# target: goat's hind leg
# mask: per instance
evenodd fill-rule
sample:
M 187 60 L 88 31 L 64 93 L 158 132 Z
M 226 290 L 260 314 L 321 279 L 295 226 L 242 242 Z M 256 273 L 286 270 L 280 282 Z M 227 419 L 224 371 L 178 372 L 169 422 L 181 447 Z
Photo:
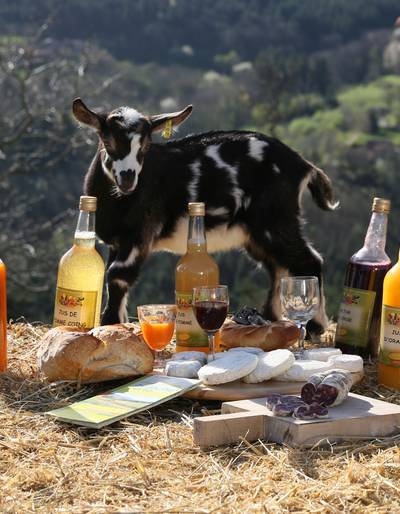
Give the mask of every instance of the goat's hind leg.
M 110 324 L 123 323 L 128 321 L 127 307 L 129 287 L 133 285 L 139 273 L 142 264 L 145 258 L 144 254 L 140 252 L 136 246 L 125 247 L 110 255 L 109 264 L 106 275 L 108 297 L 106 306 L 102 316 L 102 325 Z

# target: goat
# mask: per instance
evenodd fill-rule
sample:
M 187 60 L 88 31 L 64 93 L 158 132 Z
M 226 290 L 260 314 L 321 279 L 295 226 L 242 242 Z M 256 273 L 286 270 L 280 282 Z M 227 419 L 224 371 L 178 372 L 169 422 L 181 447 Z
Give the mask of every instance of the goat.
M 325 173 L 277 139 L 249 131 L 216 131 L 193 135 L 161 144 L 152 142 L 152 133 L 162 131 L 167 124 L 177 127 L 193 112 L 191 104 L 179 112 L 146 116 L 129 107 L 121 107 L 110 112 L 97 113 L 89 109 L 79 97 L 73 101 L 73 114 L 77 120 L 95 129 L 99 137 L 99 146 L 85 177 L 84 193 L 97 197 L 96 233 L 111 248 L 106 276 L 107 281 L 108 301 L 102 316 L 102 323 L 109 324 L 127 321 L 128 288 L 134 284 L 143 263 L 151 252 L 166 250 L 180 254 L 185 253 L 188 222 L 187 202 L 202 201 L 206 206 L 205 222 L 208 250 L 214 252 L 244 247 L 250 256 L 265 267 L 271 278 L 271 286 L 263 311 L 265 318 L 272 320 L 280 319 L 279 283 L 281 277 L 289 275 L 314 275 L 320 279 L 321 297 L 319 312 L 306 328 L 310 333 L 319 334 L 327 327 L 327 321 L 322 284 L 322 258 L 303 235 L 300 202 L 303 191 L 308 187 L 317 205 L 324 210 L 335 210 L 331 181 Z

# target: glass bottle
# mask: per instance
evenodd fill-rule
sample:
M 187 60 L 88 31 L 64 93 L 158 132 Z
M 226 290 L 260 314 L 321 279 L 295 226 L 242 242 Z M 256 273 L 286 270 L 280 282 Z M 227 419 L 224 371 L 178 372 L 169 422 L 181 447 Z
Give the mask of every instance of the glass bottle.
M 6 289 L 6 266 L 0 258 L 0 372 L 5 372 L 7 368 L 7 312 Z
M 388 272 L 384 280 L 383 289 L 382 310 L 380 344 L 378 368 L 378 383 L 382 385 L 400 390 L 400 256 L 398 261 Z
M 84 329 L 89 329 L 99 325 L 105 265 L 102 258 L 95 248 L 95 215 L 97 204 L 97 197 L 81 196 L 79 205 L 80 211 L 74 238 L 74 245 L 62 257 L 59 264 L 54 313 L 54 326 L 66 326 Z
M 176 285 L 175 289 L 177 309 L 176 326 L 176 351 L 183 351 L 194 350 L 207 352 L 209 351 L 207 334 L 199 326 L 192 308 L 192 302 L 193 288 L 201 286 L 216 286 L 219 282 L 219 271 L 217 263 L 207 252 L 207 247 L 204 222 L 205 210 L 204 203 L 189 203 L 189 219 L 187 251 L 179 260 L 176 269 Z
M 388 214 L 390 210 L 390 200 L 374 197 L 371 218 L 363 247 L 351 257 L 346 270 L 344 288 L 339 313 L 335 339 L 335 345 L 345 353 L 357 354 L 365 358 L 378 356 L 383 281 L 387 272 L 391 266 L 391 262 L 385 251 Z

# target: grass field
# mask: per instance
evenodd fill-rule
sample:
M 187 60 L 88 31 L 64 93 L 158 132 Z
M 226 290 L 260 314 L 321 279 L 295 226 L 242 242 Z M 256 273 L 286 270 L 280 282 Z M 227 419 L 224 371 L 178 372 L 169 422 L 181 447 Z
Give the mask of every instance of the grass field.
M 10 372 L 0 377 L 0 513 L 191 513 L 320 512 L 389 513 L 400 512 L 400 434 L 380 440 L 354 440 L 322 448 L 307 450 L 291 449 L 263 441 L 252 444 L 243 441 L 240 445 L 203 451 L 193 445 L 191 427 L 194 416 L 218 412 L 219 403 L 200 403 L 181 398 L 98 431 L 66 425 L 44 417 L 41 412 L 90 396 L 101 386 L 87 386 L 78 391 L 66 383 L 46 384 L 39 380 L 36 368 L 36 350 L 46 327 L 17 323 L 10 327 Z M 376 386 L 375 365 L 371 363 L 366 366 L 366 380 L 354 391 L 400 403 L 400 394 Z

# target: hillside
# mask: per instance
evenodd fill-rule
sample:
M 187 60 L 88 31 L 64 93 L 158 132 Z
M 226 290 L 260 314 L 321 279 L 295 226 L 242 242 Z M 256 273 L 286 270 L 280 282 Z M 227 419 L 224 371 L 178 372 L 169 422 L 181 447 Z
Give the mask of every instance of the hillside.
M 0 216 L 0 254 L 9 266 L 9 313 L 14 319 L 23 313 L 29 320 L 51 320 L 58 257 L 70 246 L 84 173 L 95 151 L 96 135 L 85 129 L 79 130 L 70 112 L 71 100 L 79 95 L 94 109 L 108 109 L 127 104 L 149 114 L 174 110 L 194 103 L 194 113 L 175 137 L 213 129 L 251 128 L 275 134 L 327 171 L 333 181 L 341 206 L 336 213 L 321 213 L 306 193 L 304 202 L 308 223 L 304 229 L 325 257 L 329 314 L 335 316 L 346 260 L 362 243 L 368 220 L 371 200 L 374 195 L 397 198 L 399 159 L 399 75 L 384 63 L 383 54 L 391 38 L 391 27 L 397 13 L 397 2 L 372 0 L 361 9 L 359 0 L 341 1 L 314 2 L 273 1 L 192 2 L 185 0 L 129 2 L 118 0 L 112 6 L 107 0 L 59 2 L 39 0 L 34 4 L 21 0 L 13 4 L 0 0 L 0 90 L 3 114 L 0 118 L 0 198 L 3 207 Z M 233 309 L 244 303 L 260 307 L 266 295 L 267 277 L 240 253 L 217 256 L 221 266 L 221 280 L 230 286 Z M 173 301 L 175 256 L 160 253 L 149 260 L 132 296 L 132 316 L 138 302 Z M 397 236 L 392 220 L 389 230 L 389 253 L 396 258 Z M 396 220 L 399 210 L 395 203 L 390 219 Z

